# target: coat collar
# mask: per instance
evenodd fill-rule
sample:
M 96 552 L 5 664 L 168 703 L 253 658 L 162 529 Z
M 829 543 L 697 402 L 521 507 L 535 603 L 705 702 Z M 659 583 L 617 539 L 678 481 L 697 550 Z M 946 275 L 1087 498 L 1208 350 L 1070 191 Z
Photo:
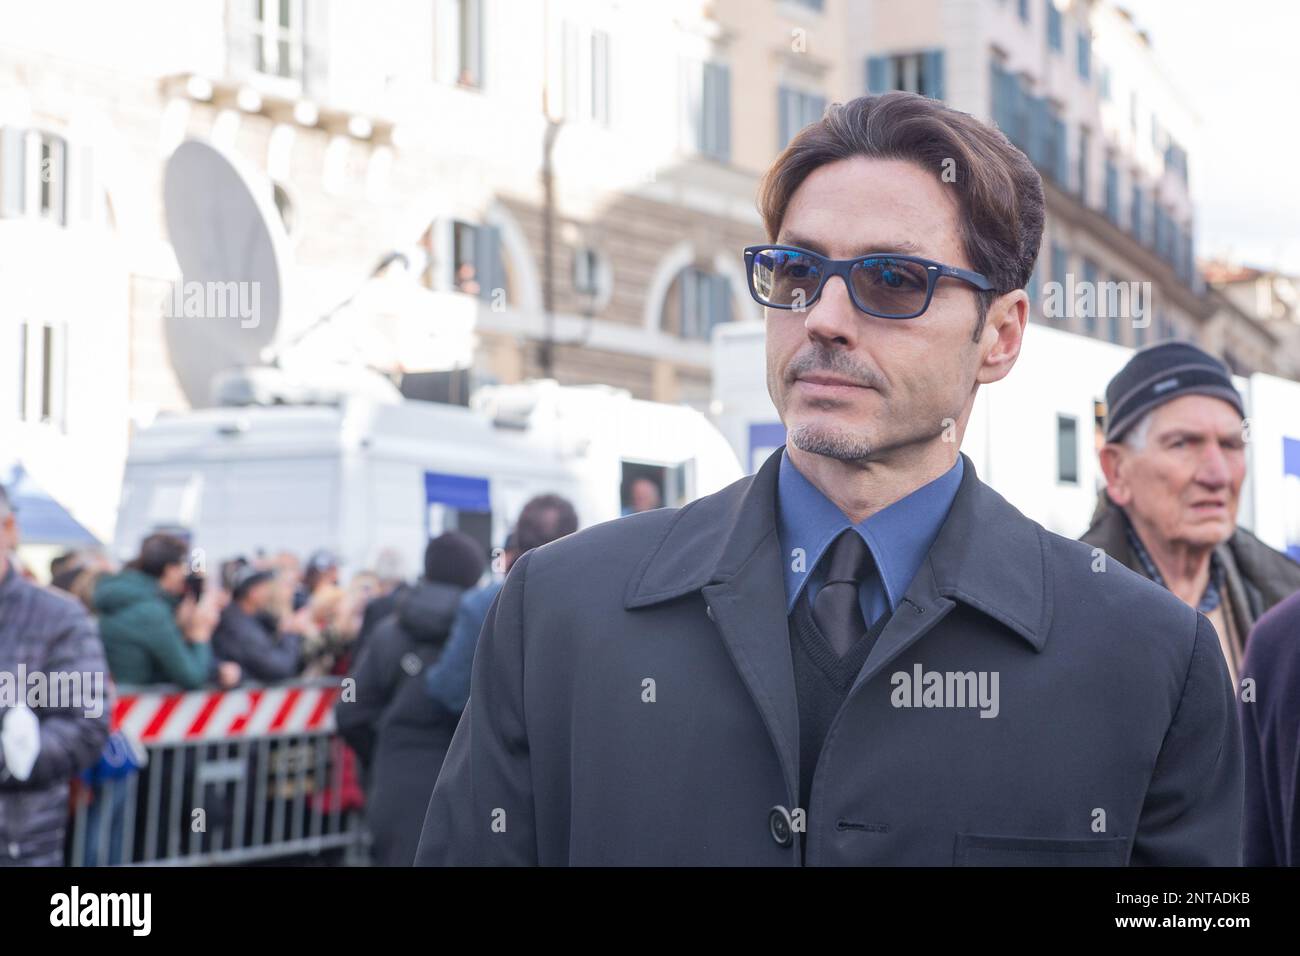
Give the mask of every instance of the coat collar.
M 1040 650 L 1046 641 L 1052 615 L 1050 571 L 1045 532 L 979 479 L 972 462 L 965 455 L 962 479 L 948 515 L 908 595 L 919 586 L 962 603 L 994 619 Z M 681 509 L 629 581 L 624 604 L 629 609 L 653 605 L 732 580 L 761 548 L 779 549 L 776 522 L 777 477 L 783 449 L 776 450 L 754 474 Z M 778 576 L 770 586 L 783 594 L 783 582 Z

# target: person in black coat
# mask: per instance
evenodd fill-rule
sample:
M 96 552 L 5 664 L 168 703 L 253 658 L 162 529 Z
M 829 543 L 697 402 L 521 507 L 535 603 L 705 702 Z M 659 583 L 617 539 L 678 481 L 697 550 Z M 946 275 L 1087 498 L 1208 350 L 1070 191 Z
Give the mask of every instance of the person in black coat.
M 355 681 L 351 694 L 345 692 L 334 710 L 338 729 L 368 770 L 367 819 L 373 840 L 372 855 L 378 865 L 411 866 L 428 803 L 456 723 L 435 707 L 425 691 L 425 670 L 437 661 L 450 632 L 463 592 L 476 584 L 486 568 L 486 556 L 477 541 L 460 532 L 448 532 L 430 541 L 425 552 L 425 576 L 400 598 L 396 612 L 376 626 L 350 677 Z
M 985 484 L 959 449 L 980 392 L 1012 372 L 1032 306 L 1025 290 L 1041 242 L 1045 207 L 1041 178 L 1028 158 L 995 129 L 934 99 L 900 91 L 837 103 L 799 133 L 763 178 L 763 242 L 744 251 L 751 295 L 766 306 L 766 383 L 788 438 L 754 475 L 686 504 L 608 520 L 527 552 L 513 564 L 477 639 L 469 697 L 431 798 L 416 862 L 423 865 L 949 866 L 1240 865 L 1242 853 L 1243 754 L 1233 689 L 1212 622 L 1170 592 L 1084 544 L 1049 533 Z M 1021 414 L 1028 430 L 1040 409 L 1010 409 L 994 400 L 995 414 Z M 951 156 L 961 173 L 941 178 Z
M 240 665 L 242 676 L 252 681 L 270 683 L 290 679 L 299 673 L 301 641 L 300 635 L 291 633 L 278 634 L 274 620 L 268 612 L 272 596 L 273 572 L 242 564 L 232 570 L 232 601 L 222 612 L 220 622 L 212 637 L 213 655 L 220 661 L 231 661 Z
M 1300 593 L 1296 593 L 1261 616 L 1250 634 L 1242 669 L 1242 689 L 1239 704 L 1245 753 L 1246 795 L 1244 826 L 1244 863 L 1248 866 L 1300 866 L 1300 762 L 1296 761 L 1300 751 Z

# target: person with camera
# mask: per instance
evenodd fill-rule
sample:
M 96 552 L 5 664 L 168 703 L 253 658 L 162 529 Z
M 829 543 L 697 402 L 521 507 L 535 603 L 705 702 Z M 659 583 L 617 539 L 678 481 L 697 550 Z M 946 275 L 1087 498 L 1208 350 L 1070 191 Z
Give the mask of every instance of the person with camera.
M 182 538 L 161 532 L 144 538 L 139 555 L 117 574 L 104 577 L 96 587 L 93 600 L 100 616 L 100 629 L 110 670 L 117 684 L 132 686 L 171 684 L 194 690 L 213 680 L 223 688 L 235 686 L 240 680 L 239 666 L 231 662 L 215 664 L 209 643 L 219 615 L 219 589 L 203 589 L 201 577 L 190 573 L 188 548 Z

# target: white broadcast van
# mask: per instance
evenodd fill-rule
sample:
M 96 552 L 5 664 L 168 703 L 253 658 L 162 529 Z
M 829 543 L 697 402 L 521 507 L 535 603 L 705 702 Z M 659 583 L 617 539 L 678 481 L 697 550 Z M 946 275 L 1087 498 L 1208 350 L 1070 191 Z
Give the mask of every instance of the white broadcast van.
M 665 506 L 676 506 L 724 487 L 744 474 L 729 444 L 704 416 L 690 408 L 635 400 L 626 391 L 602 386 L 561 387 L 550 381 L 480 388 L 469 407 L 408 400 L 345 399 L 336 405 L 210 408 L 161 418 L 134 436 L 126 463 L 114 551 L 123 558 L 134 554 L 142 537 L 159 528 L 184 527 L 211 561 L 288 549 L 302 556 L 322 546 L 341 556 L 347 573 L 369 567 L 383 548 L 395 548 L 415 573 L 428 538 L 450 528 L 465 531 L 487 547 L 500 546 L 524 503 L 534 495 L 553 491 L 573 501 L 582 527 L 619 517 L 628 505 L 630 484 L 647 477 L 659 487 Z

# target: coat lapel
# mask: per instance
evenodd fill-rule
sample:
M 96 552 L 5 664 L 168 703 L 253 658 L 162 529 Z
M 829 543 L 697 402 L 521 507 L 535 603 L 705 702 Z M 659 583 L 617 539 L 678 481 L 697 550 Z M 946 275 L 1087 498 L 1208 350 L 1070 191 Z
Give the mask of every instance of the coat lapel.
M 699 590 L 706 604 L 708 614 L 763 719 L 779 757 L 790 798 L 798 794 L 798 716 L 776 516 L 776 484 L 781 454 L 779 449 L 769 457 L 756 474 L 682 510 L 638 575 L 630 582 L 625 607 L 643 607 Z

